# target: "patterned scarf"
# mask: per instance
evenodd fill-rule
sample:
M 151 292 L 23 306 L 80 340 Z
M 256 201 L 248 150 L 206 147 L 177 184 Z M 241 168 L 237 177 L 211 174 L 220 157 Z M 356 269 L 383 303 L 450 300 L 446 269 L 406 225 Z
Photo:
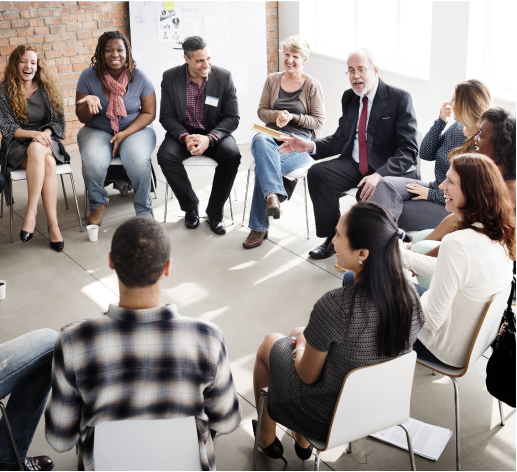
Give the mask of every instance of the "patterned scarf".
M 109 104 L 106 111 L 106 115 L 111 121 L 111 126 L 115 134 L 118 133 L 119 129 L 118 116 L 126 118 L 127 114 L 123 100 L 129 80 L 127 68 L 126 68 L 116 81 L 107 71 L 102 79 L 102 82 L 110 94 Z

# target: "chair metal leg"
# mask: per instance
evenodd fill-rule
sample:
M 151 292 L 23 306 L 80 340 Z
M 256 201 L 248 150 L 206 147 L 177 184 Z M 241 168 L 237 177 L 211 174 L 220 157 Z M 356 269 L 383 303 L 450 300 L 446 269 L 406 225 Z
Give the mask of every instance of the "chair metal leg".
M 314 471 L 319 471 L 320 461 L 320 451 L 316 451 L 315 462 L 314 467 Z
M 232 221 L 232 225 L 234 224 L 234 220 L 232 204 L 231 194 L 230 192 L 229 200 L 228 198 L 230 208 L 230 212 Z
M 6 414 L 5 408 L 2 402 L 0 402 L 0 409 L 2 413 L 2 417 L 4 418 L 6 427 L 7 429 L 9 440 L 16 457 L 18 466 L 20 471 L 24 471 L 23 466 L 15 443 L 14 438 L 11 427 Z
M 243 215 L 241 225 L 243 226 L 244 221 L 245 217 L 245 213 L 247 200 L 248 190 L 250 176 L 251 170 L 248 170 L 247 182 L 246 184 L 245 197 Z
M 4 195 L 3 191 L 0 195 L 0 206 L 1 204 L 0 213 L 0 218 L 3 218 L 3 209 L 4 205 L 3 198 L 4 200 Z
M 261 398 L 259 404 L 257 424 L 255 435 L 254 450 L 253 454 L 252 471 L 256 471 L 257 458 L 258 452 L 258 447 L 261 427 L 263 410 L 264 406 L 264 402 L 267 397 L 267 394 L 264 394 Z
M 88 195 L 88 191 L 85 185 L 84 203 L 84 218 L 86 223 L 87 221 L 87 209 Z
M 503 404 L 501 400 L 499 400 L 499 408 L 501 421 L 501 425 L 504 426 L 505 426 L 505 422 L 503 408 Z
M 306 176 L 303 177 L 304 185 L 304 189 L 305 207 L 306 219 L 307 235 L 307 239 L 310 239 L 309 232 L 308 212 L 307 201 L 307 181 Z
M 404 424 L 400 424 L 399 426 L 404 429 L 407 439 L 409 455 L 410 455 L 411 470 L 416 471 L 416 468 L 414 455 L 411 437 L 408 429 Z
M 164 221 L 162 222 L 166 222 L 167 208 L 168 194 L 168 190 L 169 188 L 168 181 L 165 185 L 165 199 L 164 216 Z
M 234 201 L 237 201 L 238 200 L 237 195 L 236 188 L 234 184 L 233 188 L 234 194 L 235 199 L 234 197 Z
M 436 372 L 433 370 L 431 375 L 434 376 L 436 376 Z
M 84 232 L 81 216 L 76 193 L 75 184 L 73 177 L 73 172 L 70 172 L 70 176 L 73 192 L 75 202 L 77 211 L 78 218 L 80 226 L 81 232 Z M 66 198 L 66 193 L 65 195 L 65 200 Z M 67 208 L 68 210 L 68 206 L 67 204 Z
M 455 418 L 456 424 L 455 422 L 456 434 L 456 470 L 459 471 L 460 469 L 460 428 L 459 405 L 459 390 L 458 386 L 457 381 L 454 377 L 451 377 L 454 386 L 455 398 Z
M 66 192 L 63 178 L 63 174 L 60 174 L 62 186 L 65 202 L 66 207 L 67 211 L 69 208 L 68 203 L 67 196 Z
M 11 243 L 15 242 L 14 241 L 13 228 L 13 206 L 14 202 L 13 193 L 13 188 L 11 176 L 10 179 L 11 200 L 10 211 L 10 229 Z
M 351 442 L 350 440 L 349 445 L 346 452 L 349 454 L 352 454 L 352 440 Z

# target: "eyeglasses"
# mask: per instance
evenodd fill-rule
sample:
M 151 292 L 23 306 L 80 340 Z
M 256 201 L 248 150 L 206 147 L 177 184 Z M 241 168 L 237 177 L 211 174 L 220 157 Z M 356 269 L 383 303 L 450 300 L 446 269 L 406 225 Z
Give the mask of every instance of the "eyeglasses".
M 371 69 L 375 67 L 372 67 L 368 68 L 360 67 L 357 70 L 353 69 L 348 69 L 348 72 L 347 70 L 346 75 L 350 75 L 354 76 L 357 74 L 359 74 L 360 75 L 365 73 L 366 71 Z

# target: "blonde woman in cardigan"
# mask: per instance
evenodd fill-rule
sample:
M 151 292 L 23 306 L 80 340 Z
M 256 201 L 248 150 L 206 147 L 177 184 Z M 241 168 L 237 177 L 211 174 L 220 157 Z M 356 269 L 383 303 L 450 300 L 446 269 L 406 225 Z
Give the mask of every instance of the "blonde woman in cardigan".
M 324 100 L 319 82 L 305 73 L 303 69 L 309 57 L 309 44 L 299 36 L 290 36 L 281 43 L 285 72 L 270 74 L 266 80 L 258 109 L 258 117 L 267 127 L 287 134 L 300 136 L 308 140 L 317 136 L 315 131 L 321 129 L 325 120 Z M 244 249 L 259 247 L 268 234 L 270 216 L 277 220 L 280 216 L 280 202 L 287 198 L 287 193 L 284 187 L 282 176 L 310 163 L 312 159 L 307 152 L 293 152 L 284 156 L 278 152 L 278 148 L 282 143 L 263 133 L 259 133 L 252 140 L 251 151 L 256 163 L 254 191 L 249 223 L 250 233 L 243 244 Z

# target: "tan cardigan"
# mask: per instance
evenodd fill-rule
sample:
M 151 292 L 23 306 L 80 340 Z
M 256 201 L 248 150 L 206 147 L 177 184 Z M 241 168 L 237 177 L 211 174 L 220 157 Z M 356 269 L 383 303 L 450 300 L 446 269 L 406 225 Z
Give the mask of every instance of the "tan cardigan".
M 306 77 L 304 87 L 299 97 L 306 110 L 307 114 L 303 115 L 297 115 L 297 120 L 295 124 L 305 128 L 313 130 L 312 135 L 313 139 L 320 136 L 319 130 L 323 127 L 325 120 L 325 110 L 323 94 L 319 82 L 305 73 Z M 267 78 L 264 86 L 258 109 L 258 116 L 265 124 L 276 123 L 276 119 L 278 111 L 274 109 L 274 104 L 278 98 L 281 81 L 284 72 L 271 73 Z

